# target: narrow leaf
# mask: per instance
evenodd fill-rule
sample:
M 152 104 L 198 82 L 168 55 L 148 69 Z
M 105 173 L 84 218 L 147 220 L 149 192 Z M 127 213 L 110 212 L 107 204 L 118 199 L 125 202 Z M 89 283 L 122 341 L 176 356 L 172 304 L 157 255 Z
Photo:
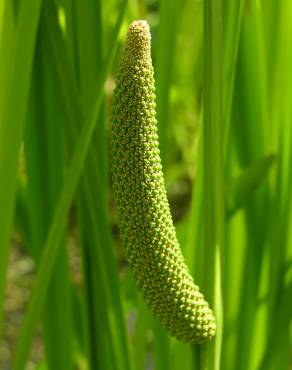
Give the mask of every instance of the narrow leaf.
M 233 216 L 236 211 L 240 209 L 249 198 L 252 193 L 256 191 L 261 184 L 265 181 L 270 170 L 275 160 L 275 155 L 272 154 L 267 156 L 252 164 L 247 168 L 238 176 L 234 178 L 227 184 L 226 189 L 226 217 L 227 219 Z
M 109 46 L 107 55 L 102 73 L 101 83 L 96 96 L 94 109 L 88 121 L 83 127 L 82 131 L 66 176 L 60 198 L 57 205 L 45 245 L 44 251 L 40 260 L 39 269 L 35 285 L 23 324 L 14 359 L 13 366 L 13 370 L 23 370 L 29 351 L 35 328 L 38 321 L 52 275 L 53 270 L 59 250 L 60 244 L 66 224 L 68 211 L 75 191 L 77 186 L 95 126 L 103 95 L 103 86 L 110 66 L 112 61 L 119 32 L 124 14 L 126 4 L 124 1 L 114 31 L 113 44 Z

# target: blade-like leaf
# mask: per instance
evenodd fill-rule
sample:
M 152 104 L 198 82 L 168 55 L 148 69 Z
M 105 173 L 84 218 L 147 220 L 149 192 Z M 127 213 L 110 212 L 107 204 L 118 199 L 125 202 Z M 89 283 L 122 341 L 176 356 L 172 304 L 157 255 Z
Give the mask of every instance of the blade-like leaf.
M 275 160 L 275 155 L 268 155 L 256 162 L 251 165 L 243 171 L 240 175 L 233 179 L 227 184 L 226 189 L 226 217 L 227 219 L 233 216 L 236 211 L 241 208 L 244 204 L 250 197 L 253 192 L 264 182 L 267 177 L 270 170 Z
M 203 162 L 204 174 L 203 181 L 204 237 L 204 284 L 206 291 L 206 297 L 214 310 L 217 327 L 216 334 L 213 341 L 203 346 L 202 353 L 202 369 L 216 370 L 220 369 L 222 337 L 223 316 L 221 278 L 221 256 L 224 246 L 224 236 L 225 232 L 223 175 L 224 171 L 223 136 L 224 129 L 223 112 L 223 86 L 222 82 L 223 74 L 223 0 L 206 0 L 204 4 L 204 111 L 203 134 Z
M 107 186 L 107 180 L 104 176 L 104 166 L 100 166 L 100 162 L 107 162 L 106 154 L 102 148 L 96 149 L 97 143 L 104 137 L 103 133 L 101 138 L 93 138 L 81 179 L 79 191 L 77 195 L 78 214 L 81 230 L 81 239 L 86 297 L 83 302 L 87 328 L 86 352 L 89 358 L 89 363 L 92 368 L 100 363 L 111 368 L 130 369 L 130 363 L 126 331 L 124 321 L 124 317 L 119 290 L 119 285 L 116 262 L 112 245 L 107 208 L 107 190 L 103 187 Z M 78 137 L 79 123 L 84 115 L 82 107 L 78 98 L 78 92 L 73 70 L 68 51 L 57 26 L 48 15 L 52 12 L 49 7 L 45 13 L 45 31 L 48 56 L 51 60 L 52 69 L 55 76 L 56 90 L 60 100 L 67 124 L 66 130 L 69 152 L 73 150 Z M 104 132 L 105 126 L 97 128 L 99 132 Z
M 103 86 L 110 66 L 112 61 L 120 28 L 124 15 L 126 4 L 124 1 L 115 28 L 112 43 L 109 47 L 103 70 L 101 74 L 100 85 L 96 97 L 93 111 L 89 116 L 88 122 L 84 125 L 65 179 L 61 195 L 56 208 L 51 226 L 46 241 L 44 251 L 41 258 L 35 286 L 33 290 L 30 302 L 23 324 L 14 359 L 13 366 L 13 370 L 23 370 L 30 347 L 34 332 L 46 295 L 58 253 L 63 233 L 65 229 L 68 211 L 75 191 L 77 186 L 87 152 L 95 126 L 103 95 Z
M 0 334 L 2 330 L 3 312 L 3 304 L 5 288 L 6 274 L 10 242 L 10 238 L 16 195 L 18 162 L 20 147 L 22 139 L 32 66 L 32 61 L 35 44 L 40 8 L 41 4 L 41 0 L 30 0 L 21 2 L 18 14 L 16 29 L 14 27 L 14 18 L 12 6 L 12 2 L 8 1 L 4 2 L 4 11 L 0 45 L 1 49 L 0 68 L 0 202 L 1 206 L 0 217 L 1 230 L 0 236 Z

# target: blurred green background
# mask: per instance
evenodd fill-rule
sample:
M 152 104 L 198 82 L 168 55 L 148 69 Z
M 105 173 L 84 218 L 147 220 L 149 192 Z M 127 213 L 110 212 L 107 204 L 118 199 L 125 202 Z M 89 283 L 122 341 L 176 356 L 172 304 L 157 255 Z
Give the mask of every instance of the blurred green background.
M 292 47 L 292 5 L 290 0 L 128 0 L 0 0 L 0 368 L 4 370 L 38 369 L 43 370 L 153 370 L 292 370 Z M 160 148 L 169 200 L 182 250 L 190 270 L 216 313 L 218 330 L 215 339 L 209 344 L 198 346 L 178 342 L 169 336 L 152 317 L 141 299 L 126 262 L 120 240 L 111 188 L 109 151 L 111 99 L 127 28 L 134 19 L 146 19 L 151 27 L 153 64 L 155 69 Z

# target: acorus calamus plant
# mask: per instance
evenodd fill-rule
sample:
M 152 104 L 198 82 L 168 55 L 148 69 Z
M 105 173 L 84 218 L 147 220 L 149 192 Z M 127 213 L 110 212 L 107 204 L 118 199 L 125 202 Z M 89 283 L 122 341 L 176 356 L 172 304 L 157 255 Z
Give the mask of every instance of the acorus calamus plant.
M 140 290 L 147 304 L 161 324 L 168 332 L 179 340 L 200 343 L 210 340 L 214 336 L 216 328 L 215 317 L 189 272 L 180 249 L 171 215 L 166 193 L 158 143 L 154 80 L 151 56 L 151 39 L 149 27 L 146 21 L 139 20 L 133 22 L 129 27 L 120 69 L 114 94 L 112 117 L 112 173 L 114 194 L 119 217 L 121 236 L 128 260 Z

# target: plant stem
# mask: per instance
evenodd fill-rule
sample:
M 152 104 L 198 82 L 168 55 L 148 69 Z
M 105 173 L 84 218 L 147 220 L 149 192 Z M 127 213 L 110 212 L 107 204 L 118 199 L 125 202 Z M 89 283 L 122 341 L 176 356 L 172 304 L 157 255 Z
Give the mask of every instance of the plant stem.
M 206 344 L 202 349 L 202 364 L 201 368 L 205 370 L 220 369 L 220 357 L 222 337 L 222 309 L 221 280 L 220 257 L 224 242 L 224 216 L 223 145 L 223 111 L 222 107 L 223 97 L 222 71 L 223 21 L 223 7 L 222 0 L 205 0 L 204 5 L 204 117 L 203 135 L 204 191 L 204 231 L 205 241 L 204 245 L 205 249 L 205 294 L 213 309 L 216 317 L 217 327 L 217 333 L 214 340 L 210 344 Z

